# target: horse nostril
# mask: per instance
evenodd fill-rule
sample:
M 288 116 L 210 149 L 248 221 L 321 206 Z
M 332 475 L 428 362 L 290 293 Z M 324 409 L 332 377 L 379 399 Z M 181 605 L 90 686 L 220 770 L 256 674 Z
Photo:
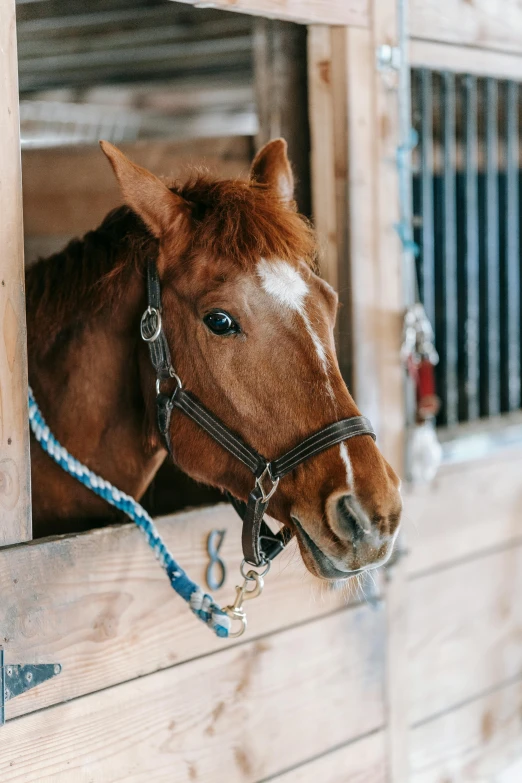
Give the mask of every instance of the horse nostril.
M 361 539 L 370 532 L 369 523 L 357 502 L 352 495 L 345 495 L 338 499 L 337 506 L 338 519 L 341 529 L 355 541 Z

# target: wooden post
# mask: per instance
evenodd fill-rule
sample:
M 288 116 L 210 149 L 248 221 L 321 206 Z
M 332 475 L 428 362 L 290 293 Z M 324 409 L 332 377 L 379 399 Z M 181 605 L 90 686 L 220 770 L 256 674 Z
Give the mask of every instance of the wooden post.
M 309 106 L 311 137 L 312 197 L 312 214 L 322 252 L 321 275 L 339 292 L 341 306 L 337 320 L 336 337 L 340 368 L 347 385 L 353 386 L 353 352 L 352 305 L 350 255 L 350 235 L 351 225 L 349 204 L 347 78 L 346 27 L 309 26 L 308 37 L 308 60 Z
M 256 18 L 254 30 L 254 66 L 256 97 L 259 120 L 259 130 L 256 141 L 258 147 L 273 138 L 283 136 L 288 143 L 288 153 L 296 178 L 295 196 L 299 210 L 306 215 L 310 215 L 310 139 L 308 119 L 307 69 L 306 64 L 307 32 L 305 27 L 285 22 Z
M 335 289 L 339 290 L 339 251 L 337 237 L 336 190 L 335 181 L 334 112 L 332 82 L 332 52 L 331 27 L 323 25 L 313 25 L 308 28 L 308 63 L 309 109 L 311 143 L 312 217 L 320 241 L 322 259 L 321 274 Z
M 25 314 L 23 234 L 18 89 L 15 0 L 0 0 L 0 272 L 0 546 L 31 539 L 30 468 L 27 404 L 27 356 Z
M 396 159 L 400 136 L 399 111 L 399 74 L 392 69 L 377 70 L 376 55 L 382 45 L 398 46 L 398 9 L 396 0 L 373 0 L 373 42 L 371 55 L 374 63 L 374 102 L 373 135 L 375 143 L 375 176 L 374 180 L 376 288 L 378 318 L 373 340 L 379 345 L 380 409 L 380 448 L 401 476 L 404 462 L 405 403 L 404 369 L 400 357 L 400 350 L 405 303 L 403 254 L 395 227 L 399 220 L 399 186 Z M 388 627 L 387 638 L 387 722 L 389 783 L 402 783 L 409 780 L 409 715 L 410 697 L 409 686 L 406 561 L 401 555 L 387 572 L 386 602 Z M 395 544 L 399 550 L 405 546 L 402 537 Z
M 316 160 L 313 167 L 314 211 L 318 229 L 327 248 L 334 234 L 337 254 L 332 248 L 328 252 L 328 276 L 335 282 L 335 274 L 329 267 L 337 261 L 337 279 L 343 305 L 339 338 L 340 363 L 345 377 L 352 387 L 357 404 L 377 428 L 379 447 L 398 472 L 402 473 L 404 425 L 403 369 L 400 358 L 401 331 L 404 306 L 402 283 L 402 254 L 395 228 L 399 213 L 396 155 L 399 136 L 397 78 L 395 72 L 381 73 L 377 68 L 377 49 L 382 44 L 397 45 L 395 0 L 375 0 L 372 29 L 331 28 L 329 44 L 325 28 L 313 28 L 310 41 L 310 61 L 312 149 Z M 400 558 L 388 575 L 386 594 L 388 625 L 387 676 L 388 759 L 390 783 L 404 783 L 408 778 L 408 719 L 406 599 L 405 562 Z M 333 203 L 336 208 L 333 215 L 325 206 Z M 321 146 L 331 144 L 332 151 L 326 152 Z
M 393 71 L 382 73 L 377 68 L 377 48 L 383 44 L 397 46 L 397 32 L 395 0 L 374 0 L 373 28 L 332 27 L 316 26 L 309 28 L 310 121 L 312 140 L 313 216 L 325 256 L 324 276 L 340 290 L 341 307 L 338 340 L 340 366 L 361 410 L 370 417 L 377 431 L 379 447 L 397 471 L 402 473 L 404 425 L 403 369 L 400 358 L 401 331 L 404 306 L 402 280 L 402 252 L 394 226 L 398 221 L 399 209 L 396 155 L 399 135 L 397 77 Z M 388 574 L 385 596 L 388 622 L 387 647 L 387 702 L 388 770 L 390 783 L 404 783 L 408 778 L 408 711 L 406 577 L 404 558 L 399 558 Z

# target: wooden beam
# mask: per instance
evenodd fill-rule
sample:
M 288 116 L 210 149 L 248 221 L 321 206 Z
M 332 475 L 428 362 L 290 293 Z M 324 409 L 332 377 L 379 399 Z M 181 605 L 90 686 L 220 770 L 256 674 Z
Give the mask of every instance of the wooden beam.
M 23 152 L 24 206 L 24 226 L 27 237 L 79 236 L 98 225 L 109 211 L 121 203 L 121 196 L 115 178 L 97 144 L 95 147 L 76 147 L 41 150 L 28 150 Z M 189 141 L 152 141 L 120 144 L 121 149 L 133 160 L 159 176 L 177 178 L 186 177 L 193 167 L 203 165 L 219 176 L 233 178 L 247 174 L 252 154 L 252 137 L 227 137 L 208 139 L 193 139 Z
M 387 645 L 386 673 L 387 715 L 387 755 L 389 767 L 389 783 L 401 783 L 409 780 L 409 722 L 411 692 L 411 678 L 409 660 L 407 653 L 407 645 L 409 620 L 407 600 L 408 594 L 406 575 L 406 566 L 403 558 L 399 557 L 396 563 L 387 569 L 386 575 Z M 403 546 L 400 538 L 395 547 Z
M 377 305 L 375 313 L 373 339 L 378 348 L 377 360 L 380 378 L 380 415 L 382 423 L 380 447 L 400 476 L 403 472 L 405 419 L 404 370 L 400 355 L 405 304 L 403 288 L 403 255 L 396 227 L 399 220 L 399 196 L 398 173 L 396 164 L 399 135 L 398 103 L 394 72 L 378 72 L 374 65 L 375 93 L 375 113 L 371 129 L 371 136 L 375 145 L 376 163 L 373 197 L 375 208 L 375 245 L 377 277 Z M 397 37 L 395 0 L 375 0 L 373 54 L 382 43 L 396 45 Z
M 357 403 L 365 415 L 369 416 L 380 438 L 383 424 L 381 406 L 382 389 L 380 376 L 379 321 L 382 316 L 380 308 L 378 285 L 379 274 L 375 232 L 377 225 L 375 193 L 375 179 L 377 174 L 375 113 L 374 50 L 372 30 L 347 30 L 346 34 L 346 52 L 345 77 L 347 96 L 348 211 L 348 249 L 343 286 L 347 288 L 351 297 L 351 326 L 343 325 L 351 340 L 354 392 Z
M 203 0 L 180 0 L 181 2 L 202 8 L 210 5 L 215 8 L 258 16 L 306 24 L 351 25 L 366 27 L 369 23 L 369 0 L 212 0 L 211 4 Z
M 63 671 L 50 688 L 38 688 L 8 702 L 6 716 L 10 718 L 94 691 L 221 649 L 235 642 L 219 640 L 194 617 L 186 605 L 172 590 L 166 577 L 140 533 L 132 524 L 98 530 L 89 533 L 0 550 L 0 627 L 8 660 L 32 663 L 54 661 L 62 663 Z M 274 564 L 266 581 L 262 599 L 248 602 L 248 640 L 346 607 L 346 592 L 327 589 L 308 574 L 291 544 Z M 224 586 L 214 593 L 217 601 L 226 605 L 234 595 L 234 586 L 239 583 L 239 568 L 242 558 L 239 520 L 230 506 L 222 504 L 158 520 L 158 527 L 168 546 L 192 578 L 204 587 L 209 559 L 206 546 L 210 531 L 217 529 L 227 531 L 220 554 L 228 570 Z
M 339 250 L 337 238 L 337 217 L 335 176 L 334 121 L 335 109 L 333 100 L 332 79 L 332 53 L 331 28 L 324 25 L 311 25 L 308 30 L 308 64 L 309 108 L 311 143 L 312 215 L 321 250 L 321 274 L 337 291 L 339 287 Z
M 256 783 L 381 728 L 384 716 L 382 678 L 384 646 L 383 612 L 375 612 L 369 607 L 360 607 L 281 632 L 269 638 L 251 642 L 117 686 L 7 723 L 2 729 L 0 752 L 0 777 L 2 783 L 51 781 L 64 783 L 89 777 L 106 783 L 152 781 L 231 783 Z M 170 649 L 175 656 L 179 639 L 176 633 L 170 635 Z M 65 671 L 57 678 L 39 688 L 52 691 Z M 136 632 L 136 648 L 143 638 Z M 111 624 L 105 624 L 105 632 L 110 633 Z M 142 662 L 148 660 L 141 650 Z
M 0 262 L 0 546 L 26 540 L 31 537 L 30 470 L 27 400 L 27 371 L 25 305 L 23 275 L 24 265 L 18 93 L 15 0 L 0 0 Z
M 345 187 L 336 188 L 338 268 L 340 287 L 350 302 L 341 327 L 340 343 L 351 341 L 341 353 L 341 361 L 347 375 L 346 351 L 350 351 L 355 398 L 363 412 L 369 415 L 377 429 L 379 446 L 395 468 L 402 473 L 404 419 L 403 370 L 400 358 L 401 329 L 404 306 L 402 287 L 402 254 L 394 226 L 398 219 L 398 187 L 395 161 L 398 141 L 396 74 L 376 71 L 376 49 L 382 44 L 397 45 L 396 8 L 394 0 L 376 1 L 373 6 L 372 29 L 335 28 L 332 32 L 332 93 L 334 97 L 335 179 L 345 178 Z M 387 752 L 389 781 L 403 783 L 408 779 L 408 690 L 406 648 L 408 619 L 405 610 L 406 584 L 404 562 L 399 562 L 390 573 L 385 592 L 388 628 L 386 681 L 387 705 Z
M 500 2 L 496 0 L 424 0 L 411 0 L 410 7 L 411 20 L 410 31 L 412 37 L 457 44 L 461 47 L 468 46 L 495 49 L 501 52 L 522 52 L 522 5 L 516 0 Z
M 415 724 L 429 719 L 512 679 L 522 676 L 522 603 L 517 599 L 522 593 L 522 544 L 508 549 L 480 557 L 410 581 L 405 604 L 409 615 L 408 651 L 411 704 L 411 721 Z
M 443 43 L 418 39 L 412 39 L 410 45 L 410 58 L 412 67 L 424 67 L 433 70 L 446 70 L 479 76 L 491 76 L 501 79 L 510 79 L 522 81 L 522 53 L 509 53 L 469 47 L 447 43 Z
M 295 198 L 300 212 L 309 217 L 311 212 L 310 179 L 310 139 L 308 115 L 307 66 L 306 62 L 307 28 L 286 22 L 257 19 L 254 25 L 253 47 L 254 61 L 254 79 L 259 127 L 256 142 L 258 149 L 273 138 L 284 137 L 288 144 L 288 154 L 295 176 Z

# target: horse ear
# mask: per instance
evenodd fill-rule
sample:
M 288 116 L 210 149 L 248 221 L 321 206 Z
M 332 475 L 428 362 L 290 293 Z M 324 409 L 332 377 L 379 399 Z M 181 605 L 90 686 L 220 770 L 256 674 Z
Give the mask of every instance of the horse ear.
M 279 138 L 271 141 L 262 147 L 255 157 L 251 167 L 250 176 L 251 180 L 267 185 L 273 189 L 285 203 L 293 202 L 294 192 L 294 181 L 291 166 L 287 156 L 287 144 L 284 139 Z
M 154 235 L 159 238 L 170 230 L 186 203 L 181 197 L 171 192 L 163 182 L 150 172 L 129 160 L 118 148 L 106 141 L 100 141 L 101 149 L 107 157 L 117 178 L 125 202 L 135 213 L 139 215 Z

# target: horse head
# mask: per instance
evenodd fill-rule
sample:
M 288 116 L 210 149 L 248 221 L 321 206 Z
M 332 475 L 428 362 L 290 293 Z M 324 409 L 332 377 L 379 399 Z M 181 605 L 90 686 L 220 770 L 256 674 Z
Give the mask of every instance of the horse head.
M 248 181 L 217 180 L 198 175 L 181 187 L 170 187 L 107 143 L 101 143 L 117 177 L 125 201 L 157 239 L 158 253 L 156 263 L 162 287 L 162 321 L 174 366 L 184 385 L 245 442 L 272 461 L 317 430 L 341 419 L 360 415 L 340 374 L 334 343 L 334 328 L 338 306 L 337 293 L 315 272 L 316 240 L 308 222 L 297 213 L 293 199 L 293 178 L 283 139 L 268 143 L 255 157 Z M 307 569 L 321 578 L 337 580 L 383 564 L 390 555 L 400 521 L 401 503 L 398 478 L 368 434 L 335 445 L 305 462 L 283 478 L 270 504 L 270 515 L 296 533 Z M 180 468 L 197 481 L 216 486 L 246 500 L 252 488 L 252 474 L 189 418 L 173 414 L 169 430 L 173 456 Z M 145 388 L 153 408 L 154 382 L 152 368 L 144 359 Z

